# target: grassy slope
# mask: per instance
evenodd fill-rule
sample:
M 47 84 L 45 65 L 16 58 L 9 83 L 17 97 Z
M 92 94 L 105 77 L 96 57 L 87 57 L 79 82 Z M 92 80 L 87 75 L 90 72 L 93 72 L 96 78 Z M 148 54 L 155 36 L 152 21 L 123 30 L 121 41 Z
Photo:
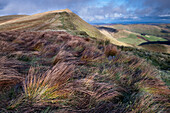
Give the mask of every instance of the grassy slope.
M 159 44 L 149 44 L 145 45 L 140 46 L 146 50 L 148 50 L 156 52 L 166 53 L 170 53 L 170 46 L 169 45 Z
M 170 67 L 169 62 L 170 64 L 170 54 L 167 54 L 166 52 L 167 47 L 164 47 L 164 45 L 160 45 L 155 44 L 151 45 L 145 45 L 144 48 L 146 47 L 146 50 L 133 48 L 129 47 L 119 47 L 122 51 L 129 52 L 141 58 L 144 58 L 145 59 L 153 65 L 159 70 L 160 70 L 162 79 L 165 81 L 168 86 L 170 86 L 170 70 L 169 72 Z M 164 51 L 166 53 L 159 53 L 160 51 Z M 152 51 L 148 51 L 148 49 L 150 50 Z M 170 51 L 170 48 L 168 48 L 169 49 Z
M 147 36 L 143 36 L 144 38 L 150 41 L 168 41 L 166 39 L 159 37 L 148 35 Z
M 113 44 L 122 45 L 128 45 L 123 43 L 106 36 L 103 34 L 97 29 L 83 20 L 78 16 L 70 11 L 71 10 L 65 9 L 67 10 L 62 10 L 47 12 L 33 15 L 6 22 L 0 24 L 0 31 L 13 30 L 21 30 L 19 29 L 26 30 L 34 30 L 32 31 L 39 30 L 66 30 L 72 33 L 72 34 L 76 34 L 77 30 L 79 32 L 83 31 L 87 33 L 90 37 L 92 37 L 104 40 L 110 40 Z
M 92 37 L 96 37 L 102 39 L 110 40 L 110 42 L 117 45 L 129 46 L 131 45 L 126 44 L 116 40 L 116 39 L 113 38 L 109 36 L 101 31 L 98 30 L 98 29 L 91 25 L 86 22 L 79 17 L 75 14 L 72 14 L 73 22 L 76 26 L 76 27 L 78 30 L 87 32 L 87 34 L 88 34 Z
M 142 33 L 155 36 L 167 37 L 170 36 L 170 33 L 164 33 L 160 32 L 162 31 L 162 28 L 158 26 L 154 25 L 147 25 L 136 24 L 132 25 L 112 25 L 113 28 L 118 29 L 123 29 L 134 32 L 142 34 L 140 33 Z
M 131 45 L 136 48 L 144 49 L 152 51 L 167 53 L 170 53 L 169 50 L 170 47 L 168 45 L 152 44 L 147 45 L 143 46 L 137 46 L 145 42 L 148 42 L 145 40 L 154 41 L 167 41 L 167 39 L 164 39 L 164 38 L 151 35 L 146 35 L 144 36 L 137 32 L 133 32 L 129 30 L 129 31 L 127 30 L 131 28 L 131 26 L 136 26 L 136 25 L 112 25 L 114 26 L 102 25 L 105 27 L 111 28 L 115 28 L 119 29 L 118 32 L 114 33 L 108 32 L 110 31 L 105 31 L 105 32 L 110 34 L 111 37 L 116 39 L 117 40 L 121 42 L 127 43 L 127 44 Z M 153 31 L 153 27 L 154 28 L 158 28 L 158 26 L 153 26 L 149 25 L 152 29 L 150 30 Z M 146 40 L 139 38 L 137 37 L 140 36 L 146 39 Z M 142 29 L 144 32 L 143 28 L 139 28 Z M 138 25 L 137 26 L 141 26 L 142 25 Z M 147 26 L 147 25 L 145 26 L 146 28 Z
M 10 20 L 16 19 L 21 17 L 28 16 L 26 15 L 10 15 L 8 16 L 0 16 L 0 24 L 6 22 Z
M 134 34 L 130 34 L 125 38 L 119 38 L 118 40 L 123 42 L 131 44 L 140 45 L 142 43 L 147 42 L 145 40 L 137 38 L 138 37 Z M 141 36 L 148 40 L 151 41 L 167 41 L 167 40 L 160 37 L 153 36 L 149 35 L 145 36 Z M 140 36 L 142 35 L 138 35 Z
M 138 45 L 144 42 L 146 42 L 146 41 L 142 39 L 138 39 L 136 35 L 130 34 L 127 38 L 123 38 L 117 39 L 120 41 L 131 44 Z
M 71 112 L 80 113 L 85 112 L 89 113 L 98 112 L 104 113 L 113 112 L 148 112 L 168 112 L 169 102 L 169 91 L 168 86 L 164 83 L 169 80 L 164 78 L 163 82 L 158 71 L 144 60 L 134 56 L 128 52 L 120 51 L 112 44 L 106 43 L 103 41 L 99 42 L 98 40 L 85 38 L 74 36 L 64 32 L 56 32 L 52 31 L 44 32 L 13 31 L 11 32 L 4 32 L 0 33 L 1 38 L 0 39 L 0 62 L 1 60 L 0 68 L 1 72 L 0 77 L 0 87 L 3 86 L 4 90 L 0 90 L 0 112 L 29 112 L 27 113 L 36 112 Z M 22 76 L 24 79 L 18 78 L 24 84 L 17 84 L 17 76 Z M 168 61 L 162 68 L 164 69 L 168 69 Z M 143 57 L 147 57 L 147 53 L 145 54 L 140 53 Z M 29 73 L 28 70 L 31 65 L 35 68 L 30 68 Z M 29 64 L 29 67 L 24 66 L 24 64 Z M 163 60 L 170 58 L 165 56 Z M 157 56 L 153 55 L 156 60 Z M 6 87 L 11 85 L 11 87 Z
M 115 33 L 112 34 L 112 36 L 120 41 L 124 41 L 123 42 L 132 44 L 137 45 L 141 43 L 145 42 L 145 40 L 137 38 L 137 35 L 145 38 L 150 41 L 168 41 L 165 39 L 160 37 L 149 35 L 144 36 L 140 34 L 140 32 L 143 33 L 141 30 L 145 31 L 145 28 L 142 28 L 138 29 L 134 27 L 134 26 L 136 26 L 137 25 L 126 25 L 128 26 L 124 25 L 116 25 L 110 26 L 106 25 L 105 27 L 119 29 L 119 31 Z M 155 28 L 155 26 L 151 27 L 151 26 L 147 29 L 150 29 L 151 28 L 150 32 L 151 31 Z M 136 31 L 131 30 L 133 29 Z M 138 26 L 140 26 L 139 24 Z M 132 28 L 131 26 L 132 26 L 133 26 Z M 148 31 L 150 30 L 146 30 Z M 156 30 L 155 32 L 157 32 Z
M 53 18 L 56 16 L 53 14 L 48 14 L 44 15 L 33 15 L 29 16 L 29 19 L 27 15 L 27 17 L 23 17 L 18 19 L 8 21 L 1 24 L 0 25 L 0 31 L 13 30 L 22 30 L 20 29 L 25 30 L 29 30 L 34 29 L 40 26 L 44 25 L 44 24 L 49 22 L 51 18 Z

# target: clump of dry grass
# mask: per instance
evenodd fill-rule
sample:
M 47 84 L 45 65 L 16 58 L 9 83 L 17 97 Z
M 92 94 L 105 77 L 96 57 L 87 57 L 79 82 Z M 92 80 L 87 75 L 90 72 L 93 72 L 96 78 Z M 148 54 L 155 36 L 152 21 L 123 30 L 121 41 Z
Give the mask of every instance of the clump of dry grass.
M 90 76 L 83 79 L 77 80 L 72 83 L 74 92 L 73 93 L 69 102 L 72 108 L 77 109 L 74 111 L 81 110 L 79 111 L 90 112 L 95 112 L 96 109 L 98 109 L 98 105 L 103 102 L 112 101 L 114 102 L 118 101 L 119 97 L 123 96 L 122 95 L 121 92 L 118 91 L 121 90 L 117 88 L 121 88 L 115 85 L 106 83 L 102 82 L 104 83 L 97 82 L 97 81 L 93 79 L 95 79 L 95 74 L 94 76 Z
M 4 52 L 3 53 L 7 52 L 11 52 L 16 50 L 16 46 L 15 45 L 10 43 L 11 42 L 1 41 L 0 39 L 0 52 Z
M 23 78 L 23 77 L 18 76 L 14 76 L 10 75 L 11 76 L 5 75 L 2 73 L 0 73 L 0 90 L 1 88 L 5 89 L 3 88 L 8 88 L 12 86 L 22 82 Z M 10 69 L 9 71 L 11 71 Z
M 43 48 L 43 51 L 42 49 L 40 53 L 43 54 L 48 58 L 54 57 L 56 54 L 57 53 L 58 53 L 60 49 L 60 45 L 56 44 L 52 44 L 52 45 L 47 46 Z
M 40 72 L 39 68 L 30 68 L 27 78 L 23 81 L 23 94 L 19 97 L 16 99 L 11 101 L 9 106 L 8 107 L 8 108 L 13 109 L 20 105 L 21 109 L 23 106 L 27 106 L 28 108 L 28 105 L 39 106 L 55 104 L 59 106 L 59 103 L 66 103 L 69 97 L 72 93 L 73 92 L 68 83 L 68 80 L 72 77 L 74 70 L 74 65 L 66 63 L 62 62 L 64 63 L 59 63 L 52 67 L 52 69 L 47 70 L 44 74 L 40 74 Z
M 91 61 L 95 61 L 100 59 L 101 57 L 102 59 L 103 54 L 102 56 L 102 52 L 97 49 L 95 48 L 97 47 L 91 46 L 93 47 L 89 47 L 84 50 L 82 54 L 81 59 L 83 61 L 89 61 L 87 62 Z
M 61 64 L 56 64 L 52 69 L 47 71 L 47 72 L 40 76 L 38 76 L 35 69 L 31 68 L 29 72 L 29 74 L 24 83 L 23 81 L 24 87 L 24 95 L 27 100 L 33 102 L 37 103 L 50 102 L 54 103 L 62 101 L 63 98 L 67 98 L 71 93 L 71 90 L 67 89 L 67 83 L 68 81 L 71 77 L 73 73 L 73 69 L 74 67 L 75 66 L 64 63 L 59 63 Z
M 0 89 L 4 89 L 5 88 L 10 87 L 19 83 L 21 83 L 24 78 L 18 71 L 17 69 L 22 67 L 22 63 L 20 62 L 18 62 L 14 60 L 8 61 L 10 60 L 8 60 L 4 57 L 2 58 L 0 58 Z
M 73 39 L 67 42 L 65 46 L 68 50 L 69 47 L 70 50 L 74 50 L 78 53 L 81 54 L 82 51 L 84 51 L 86 45 L 86 41 L 82 39 L 80 39 L 76 38 L 78 39 Z
M 69 52 L 64 50 L 60 50 L 57 55 L 56 55 L 54 59 L 53 64 L 55 64 L 59 62 L 69 61 L 72 60 L 76 59 L 73 55 L 73 54 Z
M 112 44 L 108 44 L 110 45 L 105 46 L 105 51 L 104 52 L 106 56 L 114 56 L 119 52 L 116 46 L 113 46 Z

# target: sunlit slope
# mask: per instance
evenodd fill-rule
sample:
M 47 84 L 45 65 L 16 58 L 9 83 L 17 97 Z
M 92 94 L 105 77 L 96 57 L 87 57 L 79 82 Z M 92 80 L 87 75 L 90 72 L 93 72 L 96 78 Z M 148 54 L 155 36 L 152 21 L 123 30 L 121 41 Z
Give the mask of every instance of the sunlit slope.
M 170 46 L 166 44 L 168 40 L 162 37 L 161 37 L 150 35 L 134 32 L 131 31 L 124 28 L 120 29 L 121 28 L 115 28 L 111 25 L 96 25 L 95 27 L 99 29 L 102 33 L 106 35 L 106 36 L 111 38 L 114 39 L 119 42 L 125 43 L 128 44 L 124 46 L 128 46 L 130 45 L 132 47 L 140 49 L 144 49 L 146 50 L 158 52 L 169 53 L 169 48 Z M 121 26 L 126 26 L 124 25 L 120 25 Z M 160 42 L 163 42 L 161 45 Z M 119 25 L 115 25 L 115 26 L 119 26 Z M 156 43 L 151 43 L 154 42 Z
M 140 24 L 124 25 L 116 24 L 118 25 L 114 25 L 108 26 L 116 29 L 122 29 L 137 33 L 151 35 L 161 37 L 170 37 L 170 32 L 167 26 L 168 26 L 168 23 L 165 27 L 165 25 L 152 25 Z
M 11 20 L 17 19 L 28 15 L 9 15 L 7 16 L 0 16 L 0 24 Z
M 83 34 L 87 34 L 86 33 L 91 37 L 104 40 L 110 40 L 113 44 L 120 45 L 128 46 L 128 44 L 123 43 L 116 40 L 103 34 L 96 28 L 89 24 L 83 20 L 77 15 L 72 12 L 68 9 L 64 9 L 66 10 L 61 10 L 51 11 L 43 13 L 41 13 L 24 17 L 13 20 L 5 21 L 7 22 L 0 23 L 0 31 L 15 30 L 25 30 L 30 31 L 49 30 L 62 30 L 67 31 L 71 33 L 76 35 L 81 33 L 84 32 Z
M 118 45 L 122 46 L 120 45 L 125 46 L 129 46 L 130 47 L 134 45 L 132 45 L 122 41 L 119 41 L 116 37 L 115 39 L 114 33 L 111 33 L 105 30 L 101 30 L 99 31 L 105 35 L 110 38 L 111 42 L 114 43 L 116 42 L 116 45 Z
M 141 44 L 142 43 L 152 41 L 166 41 L 168 40 L 161 37 L 150 35 L 148 35 L 144 33 L 140 33 L 128 30 L 128 29 L 122 27 L 120 28 L 113 27 L 113 25 L 102 25 L 99 27 L 103 26 L 101 27 L 107 28 L 107 29 L 99 29 L 99 30 L 104 32 L 102 33 L 104 33 L 108 32 L 106 33 L 111 35 L 109 36 L 111 36 L 115 39 L 121 42 L 123 42 L 129 44 L 134 45 L 136 46 Z M 114 29 L 117 31 L 115 32 L 111 32 L 111 30 L 109 31 L 110 30 L 106 30 L 109 29 Z M 127 26 L 125 25 L 114 25 L 117 26 Z M 151 31 L 153 30 L 151 27 Z M 154 25 L 153 28 L 155 27 Z M 138 24 L 137 26 L 139 26 Z M 98 29 L 98 26 L 97 27 Z M 149 29 L 148 30 L 149 32 Z
M 77 29 L 81 31 L 84 31 L 88 34 L 93 37 L 98 37 L 102 39 L 110 40 L 111 43 L 118 45 L 127 46 L 131 46 L 127 44 L 119 41 L 115 39 L 107 33 L 104 31 L 100 31 L 96 28 L 93 26 L 89 24 L 83 20 L 78 16 L 76 14 L 72 13 L 71 17 L 73 18 L 73 21 L 72 21 L 76 28 Z

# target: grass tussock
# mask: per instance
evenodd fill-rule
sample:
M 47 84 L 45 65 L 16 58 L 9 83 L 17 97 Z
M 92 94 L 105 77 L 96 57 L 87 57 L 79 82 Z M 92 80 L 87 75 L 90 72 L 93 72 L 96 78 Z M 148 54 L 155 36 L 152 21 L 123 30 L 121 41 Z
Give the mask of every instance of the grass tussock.
M 109 46 L 108 44 L 105 48 L 105 52 L 103 53 L 107 54 L 105 55 L 109 57 L 110 56 L 114 56 L 119 52 L 116 46 L 113 46 L 111 43 Z
M 167 101 L 169 98 L 169 90 L 165 83 L 160 80 L 158 74 L 154 69 L 153 67 L 147 64 L 142 60 L 138 58 L 134 57 L 121 56 L 113 62 L 120 65 L 118 67 L 116 70 L 113 67 L 113 73 L 111 77 L 118 85 L 126 89 L 122 92 L 123 96 L 123 104 L 130 104 L 129 108 L 126 108 L 127 111 L 131 110 L 135 110 L 131 112 L 156 112 L 167 111 L 168 109 L 168 101 Z M 129 100 L 132 103 L 128 103 Z M 125 64 L 129 65 L 128 66 L 124 65 Z
M 14 85 L 18 84 L 22 82 L 24 78 L 16 69 L 22 68 L 22 63 L 18 62 L 14 60 L 9 61 L 4 57 L 2 58 L 0 58 L 0 89 L 7 89 Z M 19 63 L 20 63 L 20 65 L 16 64 Z
M 90 48 L 86 48 L 83 52 L 81 58 L 82 61 L 92 61 L 99 60 L 100 59 L 102 55 L 101 51 L 99 51 L 94 47 L 88 47 Z
M 57 55 L 56 55 L 54 59 L 53 64 L 57 64 L 56 63 L 65 61 L 74 60 L 75 58 L 72 53 L 66 51 L 60 50 L 62 51 L 59 51 Z
M 72 65 L 70 65 L 62 63 L 60 64 L 56 64 L 52 69 L 47 71 L 45 74 L 38 76 L 37 73 L 35 73 L 36 70 L 32 68 L 30 69 L 29 74 L 27 78 L 23 84 L 24 84 L 24 93 L 26 100 L 27 98 L 29 102 L 30 101 L 37 103 L 42 102 L 50 102 L 55 103 L 61 101 L 62 101 L 63 98 L 67 98 L 70 94 L 71 92 L 72 91 L 66 88 L 68 80 L 72 77 L 73 71 L 74 66 Z

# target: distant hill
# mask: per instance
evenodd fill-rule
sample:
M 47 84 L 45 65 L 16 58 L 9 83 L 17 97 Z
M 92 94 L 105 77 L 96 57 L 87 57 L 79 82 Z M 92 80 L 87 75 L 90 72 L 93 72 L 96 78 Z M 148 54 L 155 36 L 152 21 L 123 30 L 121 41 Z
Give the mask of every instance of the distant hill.
M 111 37 L 121 42 L 126 43 L 130 45 L 135 48 L 144 49 L 151 51 L 162 52 L 166 53 L 170 53 L 169 51 L 170 45 L 165 44 L 170 42 L 168 41 L 170 37 L 168 24 L 164 24 L 158 25 L 160 24 L 152 25 L 136 24 L 128 25 L 124 25 L 118 24 L 116 25 L 95 25 L 95 27 L 99 29 L 101 32 L 109 37 Z M 160 49 L 154 49 L 156 48 L 160 48 L 158 47 L 163 47 Z M 160 42 L 164 41 L 167 43 L 162 43 Z M 157 42 L 156 44 L 153 42 Z M 146 45 L 141 45 L 144 44 Z M 159 42 L 161 43 L 158 43 Z
M 66 10 L 61 10 L 51 11 L 43 13 L 41 13 L 24 17 L 13 20 L 8 21 L 1 23 L 0 24 L 0 31 L 15 30 L 21 30 L 32 31 L 51 30 L 66 31 L 72 33 L 70 34 L 79 35 L 83 35 L 93 37 L 99 39 L 106 40 L 110 40 L 113 44 L 120 45 L 128 46 L 129 45 L 118 41 L 113 38 L 108 37 L 100 32 L 99 30 L 94 27 L 83 20 L 77 15 L 68 9 L 64 9 Z
M 122 29 L 137 33 L 151 35 L 159 37 L 163 37 L 169 39 L 170 41 L 170 38 L 167 37 L 170 37 L 170 24 L 161 24 L 149 25 L 143 24 L 139 24 L 123 25 L 119 24 L 117 25 L 111 25 L 110 27 L 117 29 Z

